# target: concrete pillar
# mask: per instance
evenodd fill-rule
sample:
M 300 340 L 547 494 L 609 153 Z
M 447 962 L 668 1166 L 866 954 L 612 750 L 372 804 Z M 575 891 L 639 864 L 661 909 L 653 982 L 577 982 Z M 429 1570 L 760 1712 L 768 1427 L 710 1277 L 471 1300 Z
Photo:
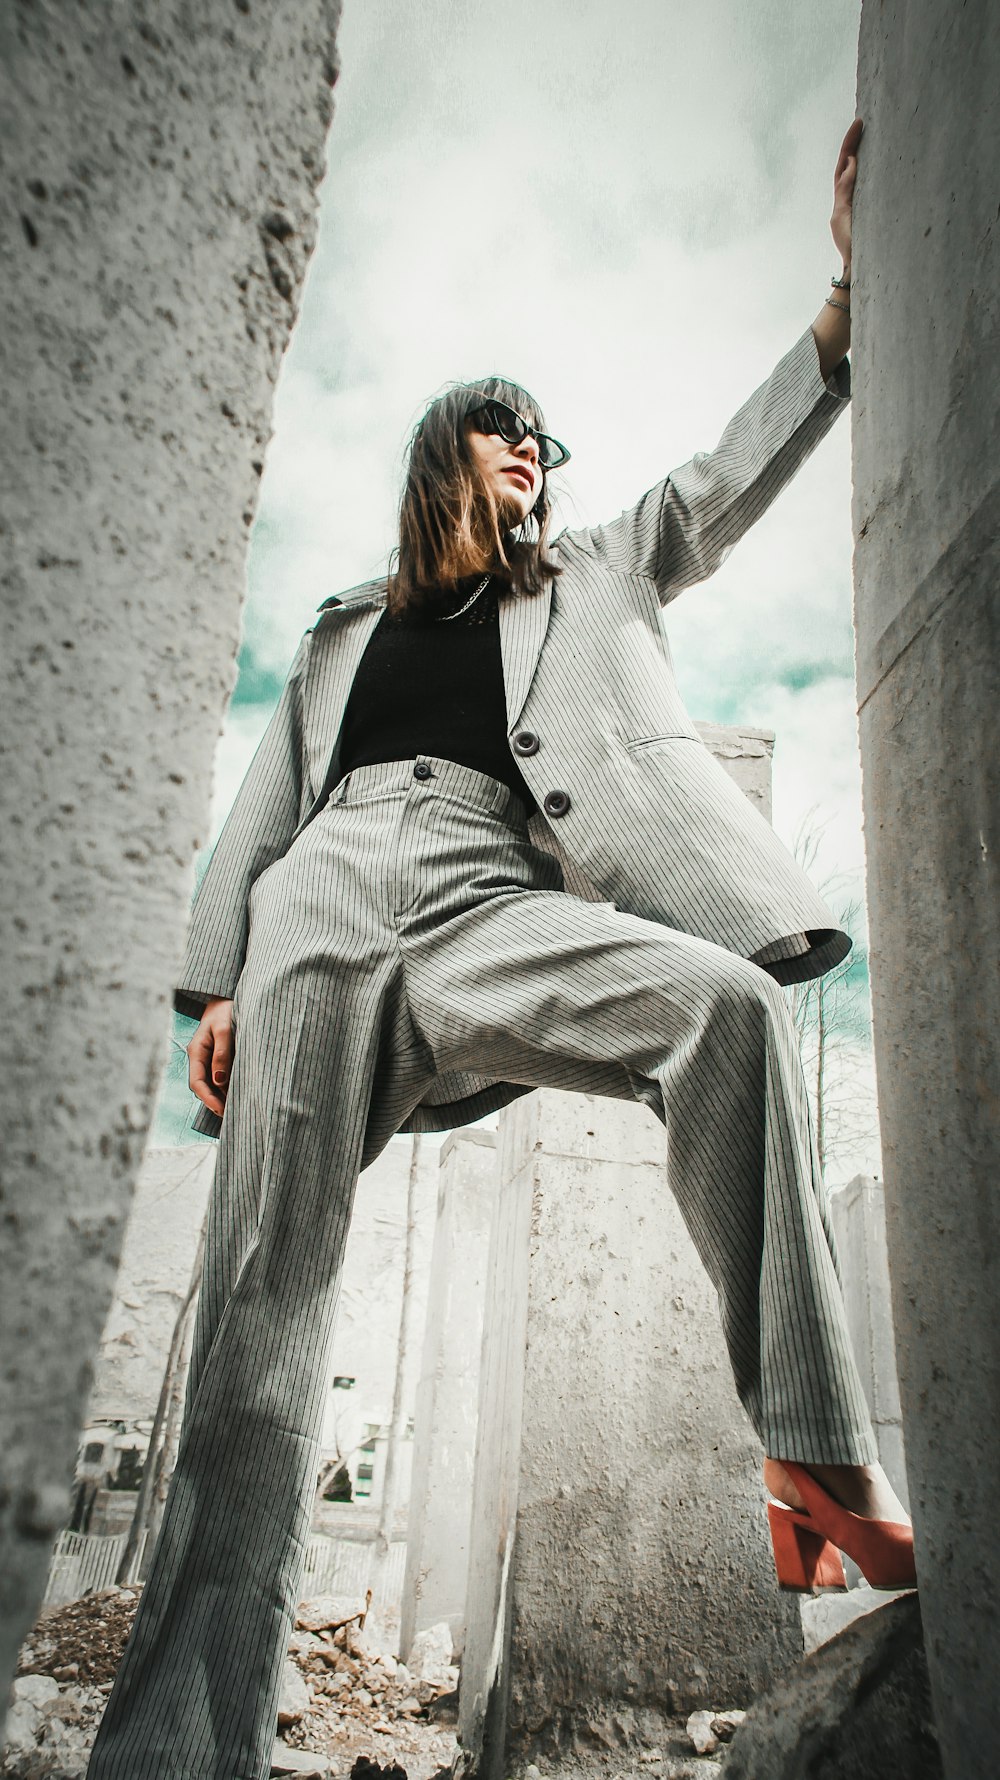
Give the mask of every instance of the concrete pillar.
M 270 423 L 273 388 L 310 254 L 331 104 L 337 0 L 202 0 L 52 1 L 0 13 L 0 255 L 4 269 L 0 378 L 4 391 L 0 501 L 5 638 L 0 695 L 3 990 L 0 1114 L 5 1175 L 0 1300 L 0 1703 L 19 1643 L 42 1598 L 52 1537 L 66 1515 L 78 1429 L 169 1037 L 169 997 L 183 946 L 196 851 L 207 841 L 213 754 L 235 675 L 247 540 Z
M 995 735 L 1000 696 L 1000 257 L 996 181 L 1000 155 L 1000 35 L 990 0 L 945 10 L 931 0 L 876 6 L 866 0 L 861 19 L 857 112 L 865 119 L 855 205 L 853 467 L 858 691 L 868 874 L 874 1028 L 897 1355 L 922 1609 L 935 1710 L 948 1780 L 993 1775 L 1000 1741 L 1000 1544 L 995 1533 L 1000 1463 L 1000 982 L 999 761 Z
M 497 1182 L 496 1133 L 476 1127 L 454 1132 L 441 1148 L 438 1198 L 421 1369 L 415 1407 L 413 1465 L 399 1649 L 405 1663 L 414 1634 L 446 1619 L 450 1625 L 455 1650 L 464 1649 L 473 1473 L 479 1410 L 480 1357 L 490 1232 Z
M 845 1309 L 854 1352 L 878 1441 L 880 1460 L 901 1500 L 908 1505 L 905 1456 L 897 1374 L 885 1223 L 884 1187 L 880 1179 L 859 1175 L 830 1193 L 830 1211 L 842 1269 Z
M 658 1740 L 668 1715 L 711 1704 L 741 1705 L 802 1652 L 798 1607 L 776 1587 L 765 1523 L 759 1443 L 736 1397 L 713 1294 L 666 1184 L 663 1127 L 648 1108 L 544 1090 L 520 1100 L 502 1114 L 498 1199 L 489 1266 L 460 1731 L 466 1763 L 497 1780 L 520 1762 L 583 1741 Z

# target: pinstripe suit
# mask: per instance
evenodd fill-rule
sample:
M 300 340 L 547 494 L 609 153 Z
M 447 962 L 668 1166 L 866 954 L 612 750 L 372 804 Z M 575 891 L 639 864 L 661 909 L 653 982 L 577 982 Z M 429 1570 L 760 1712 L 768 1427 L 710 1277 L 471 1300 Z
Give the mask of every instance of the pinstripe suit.
M 509 729 L 520 769 L 540 806 L 531 837 L 559 858 L 567 888 L 714 941 L 749 957 L 763 954 L 777 980 L 790 983 L 824 972 L 845 957 L 851 943 L 788 851 L 702 744 L 677 688 L 660 607 L 713 572 L 849 404 L 850 370 L 846 358 L 824 385 L 811 329 L 807 329 L 728 424 L 716 449 L 676 469 L 612 524 L 562 533 L 555 545 L 563 570 L 555 586 L 533 599 L 502 602 L 500 617 Z M 232 997 L 246 953 L 248 894 L 255 877 L 281 855 L 321 808 L 339 776 L 338 738 L 354 672 L 385 604 L 385 582 L 377 581 L 323 602 L 317 622 L 299 644 L 283 693 L 202 881 L 176 997 L 177 1010 L 199 1018 L 206 993 Z M 402 1130 L 447 1129 L 481 1116 L 513 1097 L 506 1087 L 470 1071 L 445 1094 L 437 1083 L 403 1121 Z M 558 818 L 544 816 L 545 797 L 555 789 L 569 792 L 570 809 Z M 194 1129 L 217 1137 L 220 1121 L 202 1106 L 193 1119 Z M 519 754 L 517 736 L 538 737 L 537 753 Z
M 831 424 L 849 392 L 847 363 L 827 389 L 808 329 L 731 422 L 715 452 L 691 459 L 610 526 L 563 533 L 557 543 L 564 572 L 545 596 L 500 606 L 510 742 L 541 810 L 531 821 L 510 789 L 464 766 L 426 756 L 339 773 L 338 734 L 353 675 L 385 599 L 379 583 L 329 603 L 299 647 L 274 718 L 236 800 L 197 899 L 176 1005 L 197 1015 L 207 994 L 233 996 L 237 1042 L 224 1119 L 200 1111 L 194 1124 L 221 1136 L 180 1454 L 153 1566 L 89 1768 L 90 1779 L 260 1780 L 266 1773 L 283 1652 L 298 1587 L 343 1250 L 357 1175 L 397 1130 L 437 1128 L 470 1119 L 539 1083 L 642 1100 L 664 1121 L 669 1180 L 716 1289 L 738 1394 L 769 1452 L 807 1462 L 871 1462 L 877 1452 L 846 1334 L 795 1035 L 778 983 L 817 974 L 844 956 L 850 943 L 789 855 L 702 745 L 674 685 L 659 606 L 713 569 Z

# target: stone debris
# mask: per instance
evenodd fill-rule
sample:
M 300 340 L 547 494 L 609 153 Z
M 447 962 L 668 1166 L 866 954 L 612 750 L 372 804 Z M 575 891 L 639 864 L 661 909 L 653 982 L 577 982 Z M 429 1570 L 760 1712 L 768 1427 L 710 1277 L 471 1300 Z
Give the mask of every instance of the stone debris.
M 383 1766 L 365 1757 L 358 1757 L 352 1766 L 350 1780 L 409 1780 L 406 1771 L 395 1763 Z
M 359 1607 L 356 1602 L 349 1602 L 341 1598 L 328 1595 L 317 1596 L 300 1602 L 296 1612 L 295 1627 L 315 1633 L 325 1630 L 334 1630 L 356 1620 L 363 1629 L 372 1598 L 372 1591 L 368 1589 L 364 1607 Z
M 697 1755 L 709 1755 L 715 1752 L 721 1743 L 730 1741 L 747 1714 L 741 1710 L 733 1709 L 718 1713 L 707 1710 L 694 1711 L 687 1719 L 686 1732 Z
M 296 1669 L 308 1692 L 309 1705 L 300 1718 L 286 1728 L 284 1740 L 289 1747 L 307 1747 L 335 1758 L 337 1771 L 343 1774 L 348 1759 L 364 1758 L 385 1776 L 384 1761 L 391 1768 L 393 1756 L 401 1756 L 410 1780 L 427 1780 L 434 1771 L 450 1763 L 455 1747 L 454 1738 L 436 1723 L 453 1716 L 460 1670 L 452 1662 L 452 1635 L 446 1621 L 417 1636 L 410 1666 L 379 1647 L 373 1635 L 358 1622 L 366 1609 L 351 1612 L 349 1604 L 326 1597 L 300 1603 L 290 1644 L 289 1667 Z
M 419 1633 L 415 1636 L 408 1660 L 408 1667 L 414 1679 L 432 1681 L 441 1673 L 449 1669 L 452 1660 L 453 1642 L 450 1625 L 445 1620 Z
M 6 1743 L 0 1756 L 0 1774 L 7 1780 L 34 1780 L 51 1775 L 53 1780 L 82 1780 L 106 1698 L 99 1689 L 60 1684 L 53 1678 L 36 1673 L 15 1678 L 11 1691 L 11 1704 L 6 1725 Z
M 686 1725 L 687 1734 L 697 1754 L 702 1755 L 713 1753 L 718 1747 L 718 1740 L 713 1731 L 713 1715 L 710 1711 L 701 1710 L 693 1712 L 688 1718 Z
M 731 1709 L 713 1716 L 712 1727 L 714 1732 L 720 1742 L 729 1742 L 745 1719 L 747 1711 L 740 1709 Z
M 290 1654 L 285 1660 L 277 1713 L 278 1728 L 284 1728 L 302 1719 L 311 1707 L 311 1695 L 296 1661 Z
M 21 1648 L 17 1675 L 40 1671 L 58 1681 L 74 1681 L 80 1684 L 100 1685 L 112 1683 L 131 1627 L 140 1590 L 139 1586 L 92 1591 L 65 1605 L 45 1608 Z
M 285 1662 L 271 1774 L 330 1780 L 346 1776 L 359 1761 L 368 1764 L 359 1780 L 429 1780 L 448 1772 L 457 1749 L 453 1729 L 460 1669 L 452 1663 L 452 1636 L 446 1623 L 431 1628 L 416 1641 L 414 1670 L 397 1661 L 366 1625 L 371 1593 L 360 1603 L 327 1595 L 301 1602 Z M 0 1780 L 83 1780 L 90 1752 L 132 1622 L 140 1589 L 94 1591 L 64 1607 L 45 1609 L 21 1649 L 0 1764 Z
M 330 1763 L 326 1757 L 307 1751 L 289 1748 L 279 1737 L 273 1747 L 271 1759 L 271 1776 L 296 1775 L 305 1780 L 328 1780 L 332 1772 Z

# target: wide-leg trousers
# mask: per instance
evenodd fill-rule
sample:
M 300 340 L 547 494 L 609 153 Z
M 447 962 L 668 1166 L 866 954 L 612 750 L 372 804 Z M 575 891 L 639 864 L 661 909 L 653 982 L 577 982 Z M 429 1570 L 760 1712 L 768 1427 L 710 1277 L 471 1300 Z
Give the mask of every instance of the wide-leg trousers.
M 666 1127 L 666 1176 L 716 1290 L 738 1393 L 769 1455 L 809 1462 L 871 1463 L 877 1448 L 849 1344 L 795 1036 L 782 991 L 762 969 L 715 945 L 561 891 L 557 864 L 530 842 L 523 805 L 505 785 L 465 767 L 427 756 L 356 770 L 251 892 L 249 948 L 234 1000 L 235 1055 L 221 1132 L 181 1444 L 160 1534 L 128 1646 L 96 1740 L 87 1780 L 267 1780 L 277 1701 L 308 1533 L 342 1259 L 357 1179 L 439 1076 L 460 1070 L 517 1083 L 632 1094 L 655 1109 Z

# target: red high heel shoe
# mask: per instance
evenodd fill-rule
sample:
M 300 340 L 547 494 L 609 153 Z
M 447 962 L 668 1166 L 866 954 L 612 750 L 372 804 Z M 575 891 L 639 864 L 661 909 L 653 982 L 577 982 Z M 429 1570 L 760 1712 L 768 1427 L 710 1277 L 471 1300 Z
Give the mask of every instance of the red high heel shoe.
M 812 1593 L 847 1590 L 847 1582 L 839 1550 L 812 1526 L 810 1517 L 791 1508 L 768 1501 L 767 1510 L 778 1582 L 782 1589 Z
M 847 1587 L 839 1551 L 847 1552 L 872 1588 L 890 1591 L 917 1587 L 911 1526 L 859 1516 L 840 1505 L 804 1467 L 792 1461 L 780 1461 L 806 1503 L 806 1512 L 768 1502 L 768 1514 L 779 1586 L 803 1592 Z

